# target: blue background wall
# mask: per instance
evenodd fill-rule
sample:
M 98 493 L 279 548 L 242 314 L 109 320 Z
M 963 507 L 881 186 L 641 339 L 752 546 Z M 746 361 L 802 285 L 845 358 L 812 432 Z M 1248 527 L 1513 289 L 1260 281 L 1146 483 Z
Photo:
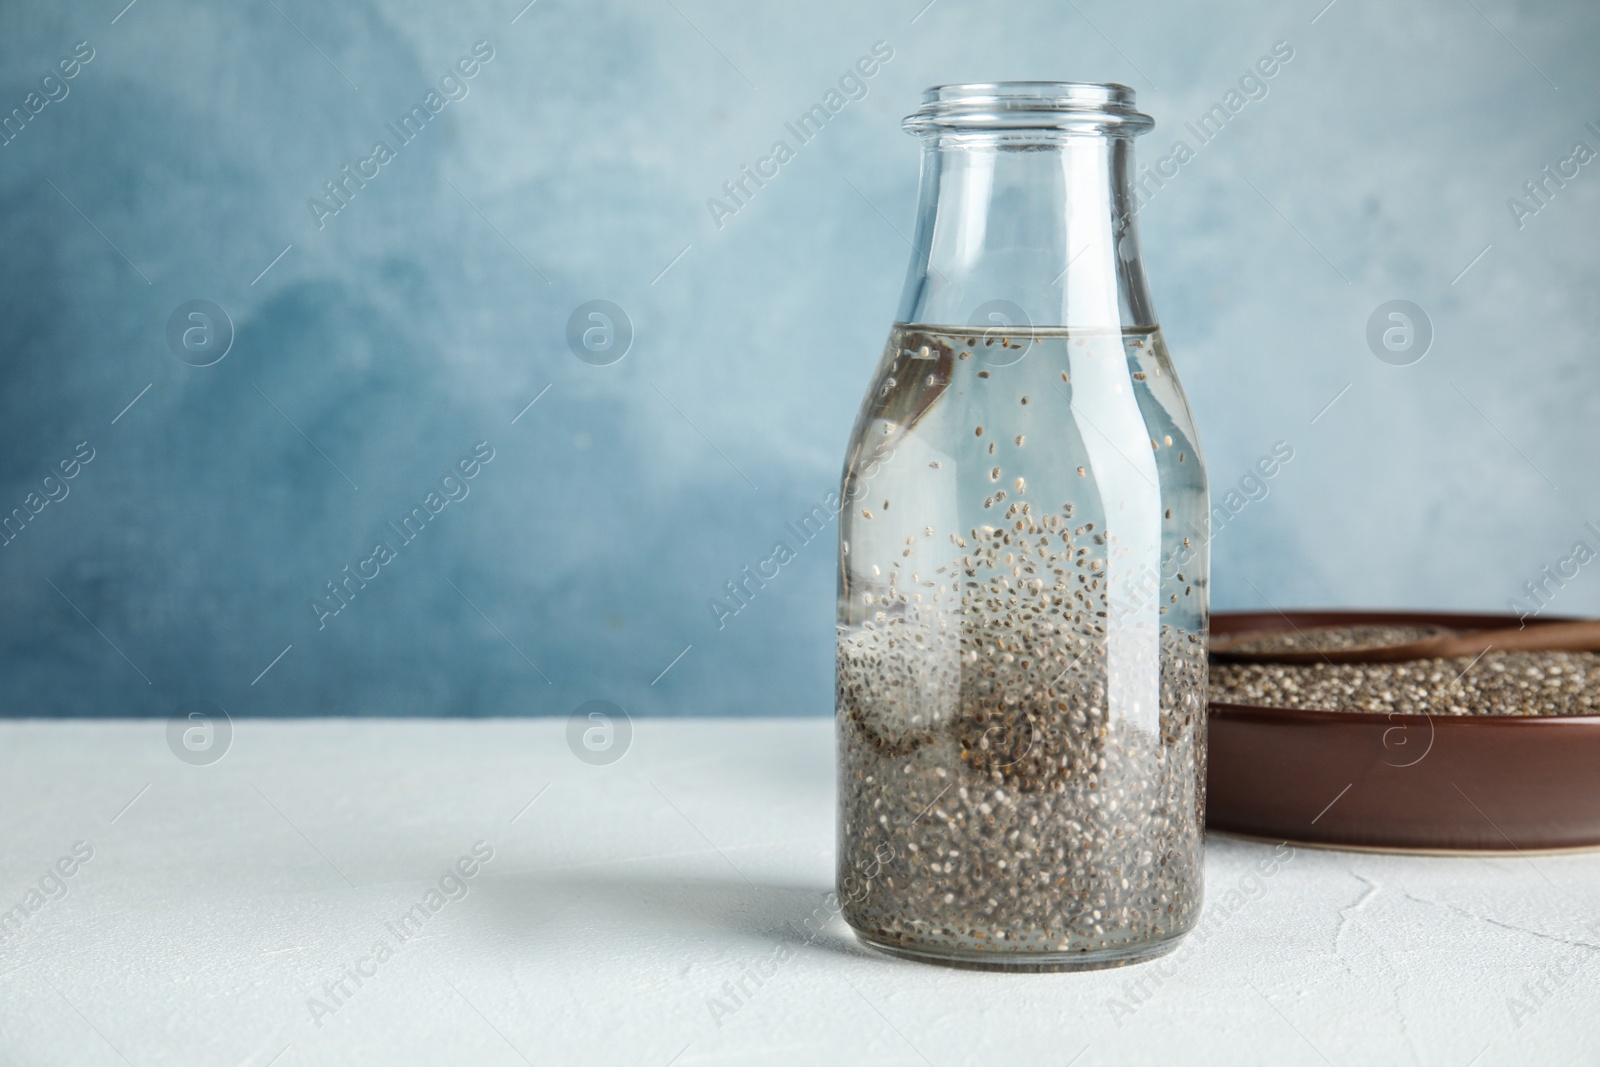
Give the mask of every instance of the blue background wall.
M 1216 535 L 1214 606 L 1377 605 L 1500 609 L 1600 521 L 1594 455 L 1600 161 L 1584 166 L 1541 207 L 1522 187 L 1583 143 L 1600 150 L 1600 9 L 1487 0 L 1412 5 L 1004 3 L 746 5 L 695 0 L 451 4 L 111 1 L 0 8 L 0 112 L 19 107 L 80 40 L 94 56 L 0 151 L 0 511 L 57 494 L 0 552 L 0 706 L 7 715 L 164 715 L 195 697 L 247 714 L 566 714 L 588 698 L 612 699 L 633 714 L 828 714 L 831 710 L 833 543 L 819 538 L 719 631 L 707 602 L 835 484 L 845 437 L 900 292 L 916 190 L 917 144 L 897 127 L 926 84 L 1002 77 L 1124 81 L 1159 123 L 1140 151 L 1152 163 L 1184 136 L 1195 152 L 1140 214 L 1153 288 L 1221 493 L 1281 438 L 1295 458 Z M 813 141 L 719 228 L 706 204 L 881 40 L 894 55 Z M 309 604 L 480 442 L 495 458 L 348 606 L 320 624 Z M 316 219 L 307 202 L 358 161 L 481 40 L 494 56 L 337 214 Z M 166 341 L 167 319 L 188 300 L 212 300 L 232 319 L 232 349 L 208 368 L 179 361 Z M 592 298 L 625 308 L 635 335 L 625 359 L 595 367 L 568 351 L 567 318 Z M 1433 324 L 1426 358 L 1395 367 L 1368 349 L 1367 319 L 1389 299 L 1415 301 Z M 1185 131 L 1281 40 L 1294 56 L 1205 146 Z M 1600 611 L 1600 583 L 1587 567 L 1550 598 L 1552 612 Z M 42 482 L 83 441 L 94 454 L 70 482 Z M 1515 219 L 1508 197 L 1540 208 Z

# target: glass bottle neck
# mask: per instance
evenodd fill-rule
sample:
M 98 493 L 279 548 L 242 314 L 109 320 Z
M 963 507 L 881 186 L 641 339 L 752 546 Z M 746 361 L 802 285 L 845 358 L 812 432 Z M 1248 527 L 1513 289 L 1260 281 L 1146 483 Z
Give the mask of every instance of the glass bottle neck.
M 995 325 L 1117 330 L 1157 325 L 1141 264 L 1133 214 L 1131 137 L 1082 135 L 1019 139 L 1013 134 L 966 134 L 928 136 L 924 150 L 915 246 L 898 317 L 906 323 L 988 327 Z

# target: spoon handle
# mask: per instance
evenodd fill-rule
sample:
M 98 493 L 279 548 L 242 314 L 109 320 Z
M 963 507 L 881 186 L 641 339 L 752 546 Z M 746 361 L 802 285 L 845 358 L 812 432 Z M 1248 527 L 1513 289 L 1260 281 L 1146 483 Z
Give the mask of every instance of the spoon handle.
M 1582 620 L 1501 629 L 1451 634 L 1411 643 L 1417 645 L 1438 645 L 1439 651 L 1428 652 L 1428 658 L 1446 658 L 1476 655 L 1490 648 L 1502 651 L 1600 651 L 1600 620 Z
M 1234 649 L 1237 639 L 1223 641 L 1213 648 L 1213 658 L 1220 661 L 1294 664 L 1347 664 L 1466 657 L 1481 655 L 1491 649 L 1502 651 L 1600 651 L 1600 620 L 1580 620 L 1509 628 L 1463 632 L 1447 631 L 1416 640 L 1394 644 L 1324 650 L 1302 649 L 1255 652 Z

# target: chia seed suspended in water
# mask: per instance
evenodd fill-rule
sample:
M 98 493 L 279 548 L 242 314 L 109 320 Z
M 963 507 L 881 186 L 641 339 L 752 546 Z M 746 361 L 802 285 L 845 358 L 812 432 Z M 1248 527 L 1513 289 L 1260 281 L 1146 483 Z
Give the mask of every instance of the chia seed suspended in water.
M 892 429 L 870 462 L 847 467 L 847 485 L 870 478 L 872 496 L 908 500 L 892 528 L 886 511 L 842 530 L 852 547 L 841 581 L 837 690 L 840 756 L 840 881 L 844 916 L 864 939 L 883 948 L 955 963 L 1050 969 L 1124 962 L 1170 945 L 1196 922 L 1202 894 L 1205 652 L 1203 594 L 1183 573 L 1204 573 L 1203 558 L 1184 548 L 1182 532 L 1204 522 L 1204 483 L 1197 464 L 1179 466 L 1164 437 L 1193 448 L 1192 430 L 1157 333 L 1072 338 L 1066 330 L 1016 331 L 1013 340 L 1027 356 L 980 379 L 959 359 L 942 360 L 933 376 L 899 374 L 897 389 L 874 395 L 860 426 Z M 1074 389 L 1091 390 L 1097 374 L 1076 373 L 1063 385 L 1061 367 L 1096 360 L 1120 369 L 1132 415 L 1120 425 L 1144 443 L 1160 427 L 1157 449 L 1143 451 L 1155 484 L 1145 484 L 1072 429 Z M 962 337 L 938 330 L 900 326 L 888 342 L 880 380 L 919 350 L 961 352 Z M 997 399 L 1041 381 L 1057 384 L 1027 391 L 1035 402 L 1011 407 L 993 467 L 983 426 L 964 421 L 966 412 L 999 408 Z M 1143 503 L 1153 531 L 1142 558 L 1121 534 L 1118 504 L 1130 496 Z M 1008 502 L 987 488 L 1014 469 L 1016 498 Z

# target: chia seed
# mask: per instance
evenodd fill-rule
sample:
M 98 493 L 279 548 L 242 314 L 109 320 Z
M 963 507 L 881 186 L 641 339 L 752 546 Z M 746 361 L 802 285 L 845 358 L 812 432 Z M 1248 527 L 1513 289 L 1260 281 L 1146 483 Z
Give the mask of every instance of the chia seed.
M 1490 651 L 1476 660 L 1470 657 L 1362 664 L 1217 663 L 1211 667 L 1209 699 L 1214 702 L 1249 705 L 1382 714 L 1477 715 L 1600 715 L 1600 653 L 1559 651 Z M 1372 643 L 1364 638 L 1351 644 Z
M 1035 518 L 1025 503 L 1011 527 L 971 529 L 963 555 L 959 629 L 940 628 L 938 593 L 873 627 L 839 634 L 837 692 L 842 759 L 840 880 L 846 920 L 871 943 L 974 961 L 986 953 L 1040 957 L 1035 969 L 1058 969 L 1068 953 L 1102 953 L 1174 939 L 1194 924 L 1201 900 L 1200 839 L 1203 824 L 1205 652 L 1198 635 L 1162 626 L 1158 731 L 1154 733 L 1108 715 L 1105 604 L 1100 559 L 1078 554 L 1074 529 L 1062 515 Z M 1119 669 L 1148 672 L 1151 666 L 1132 662 Z

